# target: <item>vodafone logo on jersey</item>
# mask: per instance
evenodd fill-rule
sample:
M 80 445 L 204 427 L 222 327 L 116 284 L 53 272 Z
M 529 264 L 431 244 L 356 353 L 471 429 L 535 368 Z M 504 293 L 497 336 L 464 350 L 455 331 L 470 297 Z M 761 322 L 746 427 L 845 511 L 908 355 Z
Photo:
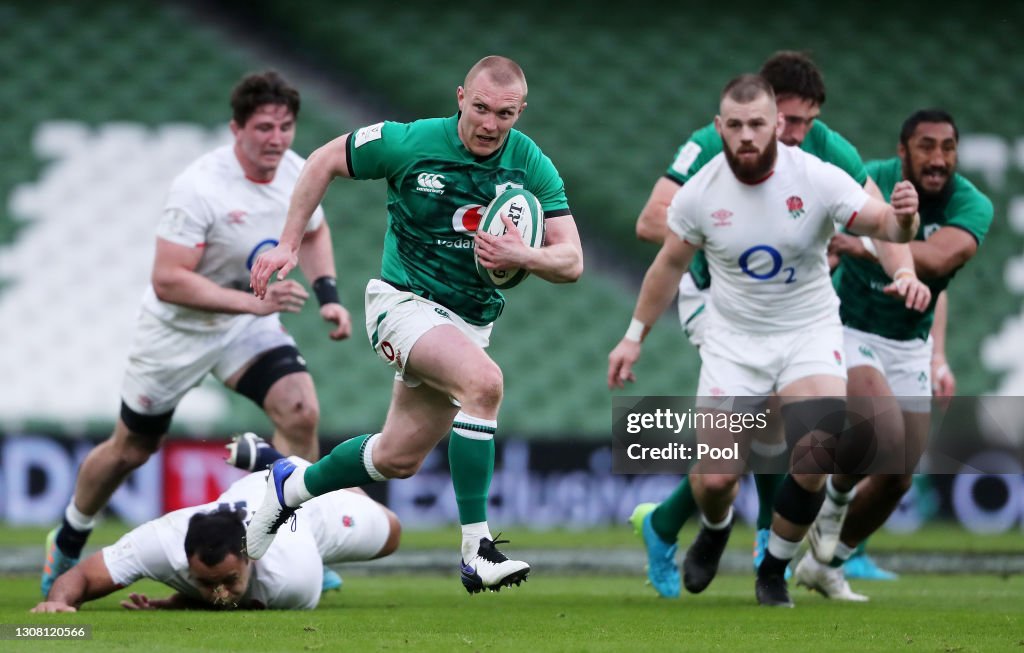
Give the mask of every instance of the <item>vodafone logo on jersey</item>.
M 455 213 L 452 220 L 453 229 L 458 233 L 467 234 L 472 234 L 476 232 L 482 219 L 485 206 L 476 204 L 461 206 Z

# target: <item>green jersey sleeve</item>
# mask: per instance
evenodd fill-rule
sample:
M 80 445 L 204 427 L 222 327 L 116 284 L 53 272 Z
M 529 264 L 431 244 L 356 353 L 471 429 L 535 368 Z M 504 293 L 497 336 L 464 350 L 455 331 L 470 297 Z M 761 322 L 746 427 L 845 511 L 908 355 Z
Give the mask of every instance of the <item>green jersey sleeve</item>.
M 392 175 L 395 170 L 395 162 L 402 159 L 398 155 L 402 153 L 402 144 L 408 128 L 408 124 L 385 121 L 354 130 L 349 137 L 346 149 L 349 175 L 355 179 L 380 179 Z
M 564 183 L 551 159 L 541 151 L 539 147 L 524 135 L 523 138 L 530 143 L 525 187 L 537 197 L 545 213 L 546 218 L 570 214 L 569 206 L 565 191 Z
M 842 169 L 862 186 L 866 183 L 868 176 L 868 171 L 857 149 L 848 140 L 819 120 L 813 123 L 800 148 L 817 157 Z
M 978 246 L 982 244 L 994 218 L 994 208 L 990 199 L 982 193 L 968 180 L 957 173 L 954 177 L 954 191 L 947 210 L 948 218 L 945 225 L 957 227 L 971 234 L 976 239 Z
M 680 184 L 684 184 L 723 149 L 721 138 L 715 129 L 712 123 L 692 133 L 689 138 L 678 150 L 676 156 L 664 175 Z

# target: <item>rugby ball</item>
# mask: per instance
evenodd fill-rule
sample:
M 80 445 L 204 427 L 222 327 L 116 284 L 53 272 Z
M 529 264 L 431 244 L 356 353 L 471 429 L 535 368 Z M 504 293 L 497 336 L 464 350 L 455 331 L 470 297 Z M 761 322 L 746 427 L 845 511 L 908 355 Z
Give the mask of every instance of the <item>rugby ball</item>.
M 502 235 L 507 231 L 501 216 L 506 214 L 516 226 L 524 242 L 530 247 L 539 248 L 544 244 L 544 219 L 543 210 L 538 199 L 529 191 L 519 188 L 513 188 L 502 193 L 489 203 L 484 210 L 477 230 L 498 236 Z M 478 274 L 485 283 L 497 289 L 506 289 L 516 286 L 528 276 L 529 271 L 521 269 L 494 270 L 485 268 L 477 257 L 474 248 L 474 258 Z

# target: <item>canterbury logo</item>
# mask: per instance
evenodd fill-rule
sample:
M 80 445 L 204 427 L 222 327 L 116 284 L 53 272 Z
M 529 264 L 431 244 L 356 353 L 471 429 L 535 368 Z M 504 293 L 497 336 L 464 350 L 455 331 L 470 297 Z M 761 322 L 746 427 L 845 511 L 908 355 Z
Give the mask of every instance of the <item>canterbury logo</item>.
M 420 173 L 417 177 L 417 191 L 424 192 L 442 194 L 445 188 L 443 175 L 434 173 Z

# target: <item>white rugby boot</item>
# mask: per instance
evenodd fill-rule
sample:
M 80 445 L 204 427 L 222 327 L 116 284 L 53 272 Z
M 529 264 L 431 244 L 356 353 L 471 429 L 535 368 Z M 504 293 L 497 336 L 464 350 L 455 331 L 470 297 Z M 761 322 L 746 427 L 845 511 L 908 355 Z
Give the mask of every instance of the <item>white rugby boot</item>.
M 867 602 L 870 597 L 854 592 L 845 578 L 842 567 L 834 568 L 821 563 L 810 553 L 804 555 L 797 567 L 795 573 L 796 584 L 817 592 L 826 598 L 840 601 L 857 602 Z
M 498 591 L 513 584 L 517 585 L 526 580 L 531 568 L 528 563 L 516 560 L 510 560 L 496 548 L 497 544 L 508 543 L 508 540 L 492 540 L 486 537 L 481 537 L 476 554 L 468 560 L 461 560 L 461 580 L 467 591 L 472 594 L 485 590 Z
M 295 472 L 304 473 L 304 468 L 298 467 L 285 457 L 276 461 L 271 467 L 268 474 L 266 491 L 262 503 L 252 516 L 246 529 L 245 540 L 245 550 L 249 558 L 256 560 L 261 558 L 269 548 L 280 527 L 290 519 L 295 519 L 295 513 L 299 506 L 291 507 L 286 504 L 284 498 L 284 482 Z M 291 528 L 295 528 L 294 521 Z
M 820 563 L 829 564 L 833 559 L 845 518 L 849 508 L 849 504 L 838 504 L 827 495 L 821 508 L 807 535 L 811 552 Z

